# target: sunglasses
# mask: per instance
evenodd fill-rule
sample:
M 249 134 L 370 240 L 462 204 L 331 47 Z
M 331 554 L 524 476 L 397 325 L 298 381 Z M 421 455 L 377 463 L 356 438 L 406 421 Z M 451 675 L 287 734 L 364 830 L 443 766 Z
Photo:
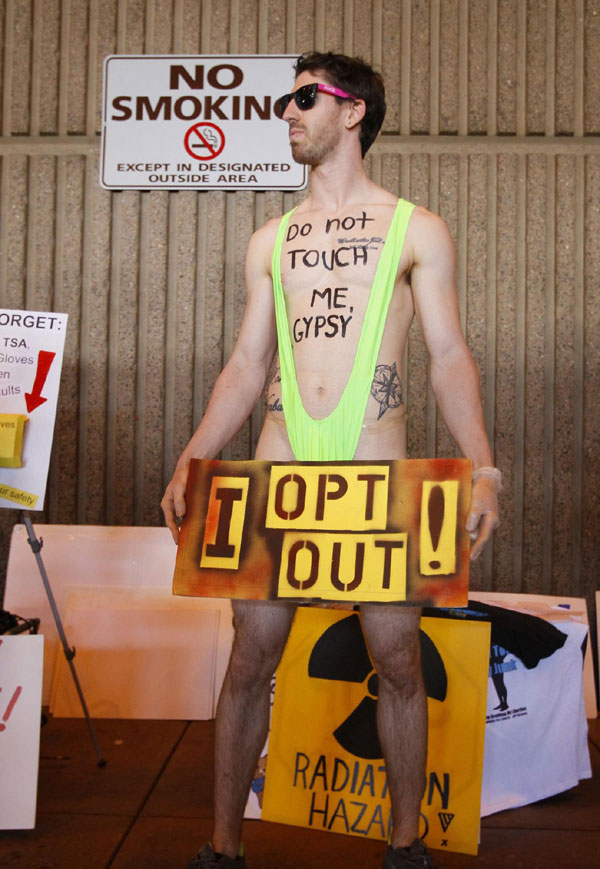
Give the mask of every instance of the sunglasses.
M 293 93 L 285 94 L 275 101 L 274 106 L 274 114 L 281 119 L 292 98 L 300 111 L 305 111 L 310 109 L 314 106 L 317 94 L 319 91 L 348 100 L 354 100 L 359 99 L 354 96 L 338 88 L 328 84 L 320 83 L 312 83 L 301 87 Z

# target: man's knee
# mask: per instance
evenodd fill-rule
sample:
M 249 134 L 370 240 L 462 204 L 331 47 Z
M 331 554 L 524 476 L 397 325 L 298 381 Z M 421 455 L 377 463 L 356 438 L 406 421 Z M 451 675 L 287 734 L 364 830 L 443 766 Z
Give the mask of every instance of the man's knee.
M 423 682 L 420 651 L 419 624 L 419 611 L 409 611 L 403 610 L 386 614 L 381 612 L 376 614 L 363 611 L 363 624 L 367 641 L 372 659 L 380 680 L 382 689 L 389 688 L 395 692 L 408 697 L 421 690 Z
M 387 688 L 404 697 L 411 697 L 422 689 L 423 681 L 419 644 L 417 636 L 416 640 L 400 644 L 396 644 L 388 649 L 387 653 L 380 655 L 372 654 L 374 665 L 380 681 L 380 689 L 385 690 Z
M 236 601 L 234 607 L 234 639 L 229 666 L 230 676 L 240 687 L 258 686 L 269 681 L 277 666 L 281 657 L 293 618 L 293 610 L 278 608 L 276 604 L 271 609 L 269 602 L 258 602 L 248 601 L 240 602 Z

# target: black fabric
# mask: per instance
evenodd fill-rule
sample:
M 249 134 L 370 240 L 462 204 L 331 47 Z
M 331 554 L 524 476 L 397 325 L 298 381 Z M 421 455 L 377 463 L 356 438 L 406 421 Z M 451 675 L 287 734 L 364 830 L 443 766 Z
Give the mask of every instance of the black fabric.
M 26 619 L 2 609 L 0 612 L 0 634 L 11 634 L 26 633 L 37 634 L 41 619 Z
M 424 608 L 423 614 L 431 617 L 491 621 L 491 644 L 500 646 L 520 659 L 527 669 L 534 669 L 541 659 L 547 658 L 563 647 L 567 639 L 567 635 L 545 619 L 502 607 L 469 599 L 467 608 Z

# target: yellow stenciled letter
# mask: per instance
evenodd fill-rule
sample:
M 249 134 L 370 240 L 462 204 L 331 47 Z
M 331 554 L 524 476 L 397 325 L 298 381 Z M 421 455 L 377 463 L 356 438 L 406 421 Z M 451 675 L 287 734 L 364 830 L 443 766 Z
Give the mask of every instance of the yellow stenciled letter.
M 204 537 L 200 564 L 200 568 L 222 568 L 232 570 L 238 570 L 248 492 L 249 479 L 245 477 L 223 477 L 215 476 L 212 480 L 207 510 Z
M 454 573 L 456 569 L 456 540 L 458 489 L 458 480 L 440 482 L 424 481 L 422 491 L 420 533 L 420 574 L 425 575 L 446 575 Z

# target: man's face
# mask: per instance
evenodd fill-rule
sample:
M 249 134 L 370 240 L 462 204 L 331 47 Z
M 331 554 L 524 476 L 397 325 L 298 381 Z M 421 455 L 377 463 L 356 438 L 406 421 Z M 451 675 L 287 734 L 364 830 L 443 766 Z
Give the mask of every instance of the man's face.
M 290 101 L 283 114 L 283 119 L 289 123 L 289 137 L 293 157 L 296 162 L 312 166 L 321 165 L 335 150 L 344 128 L 343 115 L 347 108 L 346 102 L 340 105 L 334 97 L 319 91 L 313 108 L 303 111 L 299 110 L 294 100 Z M 295 82 L 293 92 L 303 86 L 316 82 L 326 82 L 326 78 L 317 70 L 313 72 L 305 71 L 299 75 Z

